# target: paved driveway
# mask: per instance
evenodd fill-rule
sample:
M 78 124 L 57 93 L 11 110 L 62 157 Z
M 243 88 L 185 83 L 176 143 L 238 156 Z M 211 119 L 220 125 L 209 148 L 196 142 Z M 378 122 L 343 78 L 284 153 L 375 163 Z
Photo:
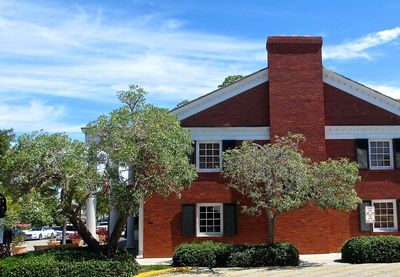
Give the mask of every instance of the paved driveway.
M 251 269 L 231 268 L 228 269 L 222 268 L 213 269 L 213 271 L 206 269 L 193 270 L 188 272 L 170 274 L 165 276 L 202 276 L 221 276 L 219 277 L 228 276 L 257 276 L 286 277 L 290 276 L 303 277 L 323 276 L 324 277 L 345 276 L 343 277 L 357 276 L 364 277 L 368 276 L 385 277 L 395 277 L 400 276 L 400 263 L 395 263 L 393 264 L 364 264 L 360 265 L 340 264 L 335 265 L 331 264 L 317 265 L 303 265 L 298 267 L 288 268 L 255 268 Z

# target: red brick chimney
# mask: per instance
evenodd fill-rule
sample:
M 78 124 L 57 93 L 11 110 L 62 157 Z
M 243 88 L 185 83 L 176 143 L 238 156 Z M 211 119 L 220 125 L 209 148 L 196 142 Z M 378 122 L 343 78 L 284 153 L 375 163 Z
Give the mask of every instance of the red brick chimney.
M 325 144 L 325 129 L 324 106 L 322 67 L 322 57 L 321 53 L 322 41 L 322 37 L 288 36 L 273 36 L 267 38 L 269 89 L 270 127 L 271 135 L 271 140 L 276 135 L 283 136 L 289 131 L 293 133 L 301 133 L 306 137 L 306 141 L 302 145 L 305 155 L 316 161 L 320 161 L 326 159 Z

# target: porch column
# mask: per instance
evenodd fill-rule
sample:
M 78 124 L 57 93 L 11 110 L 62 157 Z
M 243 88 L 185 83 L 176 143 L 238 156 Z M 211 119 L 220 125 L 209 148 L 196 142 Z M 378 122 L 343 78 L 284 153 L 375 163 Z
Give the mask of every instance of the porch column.
M 144 236 L 144 212 L 143 201 L 142 201 L 139 209 L 138 226 L 139 235 L 138 240 L 138 258 L 143 258 L 143 253 L 144 239 L 143 234 Z
M 127 222 L 127 226 L 126 243 L 126 248 L 130 249 L 134 248 L 134 217 L 131 213 L 131 215 L 129 215 Z
M 96 196 L 93 194 L 92 194 L 87 198 L 86 203 L 86 226 L 89 231 L 92 235 L 93 237 L 97 239 L 96 228 Z

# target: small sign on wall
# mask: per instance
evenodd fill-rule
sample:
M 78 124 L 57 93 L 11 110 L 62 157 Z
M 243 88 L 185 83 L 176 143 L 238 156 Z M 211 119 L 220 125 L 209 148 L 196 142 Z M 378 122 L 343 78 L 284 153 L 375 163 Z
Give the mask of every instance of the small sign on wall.
M 365 206 L 365 222 L 368 223 L 374 223 L 375 221 L 375 207 L 373 206 Z

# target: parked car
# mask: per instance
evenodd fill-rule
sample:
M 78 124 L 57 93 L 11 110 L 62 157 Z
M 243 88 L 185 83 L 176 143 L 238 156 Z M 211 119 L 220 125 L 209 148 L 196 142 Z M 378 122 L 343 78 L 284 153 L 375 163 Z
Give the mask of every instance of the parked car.
M 54 230 L 47 226 L 44 226 L 40 227 L 33 227 L 32 229 L 23 231 L 25 235 L 26 239 L 36 239 L 53 238 L 56 236 L 56 232 Z
M 108 230 L 108 222 L 106 221 L 102 222 L 101 222 L 97 225 L 96 229 L 98 230 L 100 229 L 104 229 Z
M 67 241 L 71 240 L 70 236 L 73 234 L 77 233 L 73 225 L 67 225 L 66 232 L 66 239 Z M 56 238 L 60 240 L 62 239 L 62 226 L 59 227 L 61 228 L 57 228 L 56 234 Z
M 19 235 L 25 235 L 24 231 L 20 229 L 16 228 L 12 228 L 11 231 L 12 237 Z

